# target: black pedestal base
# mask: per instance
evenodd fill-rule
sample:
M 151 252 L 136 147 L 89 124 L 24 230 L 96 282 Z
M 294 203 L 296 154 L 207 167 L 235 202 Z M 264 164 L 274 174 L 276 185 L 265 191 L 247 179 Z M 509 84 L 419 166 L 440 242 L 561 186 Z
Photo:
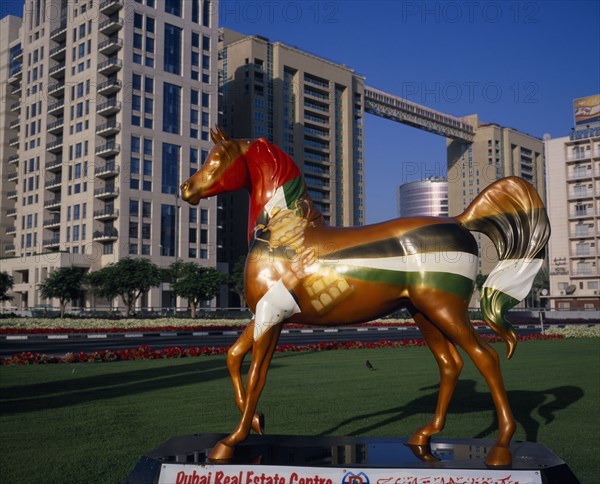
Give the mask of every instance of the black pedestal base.
M 565 463 L 540 444 L 525 442 L 514 442 L 511 446 L 514 461 L 510 468 L 499 469 L 487 467 L 484 461 L 492 441 L 477 439 L 432 439 L 431 449 L 411 448 L 403 438 L 352 437 L 256 436 L 252 436 L 237 447 L 234 459 L 226 464 L 212 464 L 206 461 L 212 447 L 226 434 L 197 434 L 173 438 L 142 457 L 126 482 L 130 484 L 386 484 L 530 484 L 579 483 Z

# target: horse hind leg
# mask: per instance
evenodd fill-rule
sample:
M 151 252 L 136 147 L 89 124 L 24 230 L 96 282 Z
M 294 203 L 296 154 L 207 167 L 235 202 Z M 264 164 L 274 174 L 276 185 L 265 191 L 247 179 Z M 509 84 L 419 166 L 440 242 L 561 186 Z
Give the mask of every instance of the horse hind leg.
M 252 320 L 242 333 L 238 339 L 229 349 L 227 355 L 227 365 L 233 385 L 236 405 L 242 414 L 245 406 L 246 393 L 241 374 L 241 366 L 246 355 L 252 347 L 253 342 L 254 320 Z M 265 423 L 263 414 L 259 412 L 254 414 L 252 422 L 252 430 L 259 434 L 263 435 Z
M 477 334 L 467 315 L 467 302 L 457 296 L 446 294 L 443 298 L 437 297 L 435 306 L 430 305 L 426 312 L 427 318 L 431 321 L 466 352 L 486 381 L 488 386 L 497 412 L 499 429 L 498 439 L 488 453 L 486 464 L 492 466 L 509 466 L 512 462 L 512 457 L 510 449 L 510 441 L 516 429 L 516 424 L 510 408 L 501 372 L 499 358 L 495 350 Z
M 407 444 L 423 449 L 429 449 L 430 437 L 443 429 L 445 425 L 448 407 L 463 366 L 462 358 L 451 341 L 430 321 L 421 313 L 414 313 L 413 317 L 419 328 L 430 350 L 433 354 L 439 367 L 440 379 L 440 386 L 437 404 L 434 415 L 431 421 L 413 433 Z M 423 456 L 429 460 L 434 459 L 427 450 L 423 450 Z

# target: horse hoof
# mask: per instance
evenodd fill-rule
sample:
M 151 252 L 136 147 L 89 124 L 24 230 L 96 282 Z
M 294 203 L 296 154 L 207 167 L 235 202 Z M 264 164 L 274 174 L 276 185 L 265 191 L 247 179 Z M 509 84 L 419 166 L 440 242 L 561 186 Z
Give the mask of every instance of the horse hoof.
M 431 452 L 431 448 L 429 444 L 425 445 L 418 445 L 406 444 L 409 448 L 418 459 L 424 462 L 437 462 L 441 460 L 434 456 Z
M 489 450 L 485 463 L 487 466 L 494 467 L 507 467 L 511 466 L 512 462 L 512 456 L 511 452 L 509 448 L 503 447 L 494 446 Z
M 263 435 L 265 428 L 265 419 L 264 414 L 260 413 L 262 412 L 256 412 L 253 418 L 252 425 L 252 430 L 260 435 Z
M 212 450 L 209 455 L 207 459 L 209 462 L 218 463 L 222 463 L 230 461 L 233 457 L 234 453 L 234 447 L 228 446 L 222 442 L 218 442 Z

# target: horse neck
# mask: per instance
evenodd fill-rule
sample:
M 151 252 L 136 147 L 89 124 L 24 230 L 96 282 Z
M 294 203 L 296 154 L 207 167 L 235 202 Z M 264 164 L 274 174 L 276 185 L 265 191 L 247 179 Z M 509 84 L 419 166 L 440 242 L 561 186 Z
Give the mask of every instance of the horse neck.
M 291 158 L 276 146 L 261 138 L 254 143 L 244 155 L 247 164 L 251 182 L 248 227 L 250 238 L 255 226 L 260 223 L 267 223 L 270 210 L 275 206 L 283 208 L 283 204 L 290 206 L 298 199 L 302 198 L 308 202 L 311 210 L 316 210 L 312 202 L 306 193 L 301 173 Z

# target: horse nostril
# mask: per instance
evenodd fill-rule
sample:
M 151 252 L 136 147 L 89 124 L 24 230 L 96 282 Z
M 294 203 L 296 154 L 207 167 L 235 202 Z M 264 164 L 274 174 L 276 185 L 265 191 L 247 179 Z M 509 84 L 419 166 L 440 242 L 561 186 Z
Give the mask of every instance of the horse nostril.
M 187 190 L 188 186 L 188 183 L 186 182 L 182 184 L 180 188 L 181 188 L 181 191 L 183 191 Z

